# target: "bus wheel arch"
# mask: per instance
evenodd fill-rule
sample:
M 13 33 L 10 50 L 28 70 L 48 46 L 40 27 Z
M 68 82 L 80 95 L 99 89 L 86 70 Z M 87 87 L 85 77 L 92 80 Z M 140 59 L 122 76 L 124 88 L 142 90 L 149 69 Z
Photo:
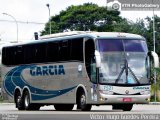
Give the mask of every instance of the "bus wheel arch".
M 24 110 L 23 99 L 21 92 L 19 88 L 16 88 L 14 92 L 14 100 L 16 107 L 17 108 L 19 109 L 17 110 Z
M 76 98 L 77 109 L 79 109 L 83 111 L 90 111 L 91 109 L 91 105 L 90 104 L 86 104 L 87 102 L 87 95 L 85 89 L 81 86 L 77 89 Z

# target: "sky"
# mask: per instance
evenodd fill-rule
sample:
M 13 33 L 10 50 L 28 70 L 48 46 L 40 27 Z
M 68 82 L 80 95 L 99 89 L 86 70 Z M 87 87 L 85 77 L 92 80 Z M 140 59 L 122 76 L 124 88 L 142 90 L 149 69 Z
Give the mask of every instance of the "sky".
M 46 5 L 46 4 L 50 4 L 51 16 L 58 14 L 62 10 L 66 10 L 67 7 L 71 5 L 79 5 L 85 3 L 91 2 L 99 5 L 100 6 L 106 6 L 106 0 L 0 0 L 0 37 L 1 41 L 16 41 L 17 39 L 17 28 L 16 23 L 12 17 L 11 16 L 13 16 L 17 21 L 22 21 L 25 23 L 20 23 L 18 22 L 18 41 L 25 41 L 29 40 L 34 39 L 34 32 L 38 32 L 39 33 L 44 29 L 46 21 L 47 23 L 49 19 L 49 11 Z M 153 12 L 151 11 L 121 11 L 121 16 L 135 22 L 138 18 L 142 19 L 148 16 L 152 18 Z M 160 11 L 155 11 L 155 12 L 159 17 L 160 15 Z M 2 14 L 4 13 L 8 13 L 6 14 L 12 15 L 10 16 Z

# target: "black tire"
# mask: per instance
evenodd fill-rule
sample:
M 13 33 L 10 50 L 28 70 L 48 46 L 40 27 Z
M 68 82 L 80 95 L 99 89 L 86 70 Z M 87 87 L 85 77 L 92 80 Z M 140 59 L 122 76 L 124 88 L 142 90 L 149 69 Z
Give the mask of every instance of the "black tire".
M 133 106 L 133 104 L 114 104 L 116 105 L 112 105 L 112 109 L 115 110 L 120 110 L 127 111 L 131 111 Z
M 81 92 L 79 95 L 78 100 L 78 104 L 77 102 L 78 109 L 80 109 L 82 111 L 90 111 L 92 106 L 93 105 L 87 104 L 86 103 L 86 96 L 84 92 Z
M 17 92 L 16 94 L 15 92 L 15 100 L 16 108 L 19 110 L 24 110 L 24 108 L 23 99 L 20 93 L 21 92 Z
M 115 110 L 122 110 L 123 105 L 121 104 L 114 104 L 116 105 L 112 105 L 112 109 Z
M 27 110 L 39 110 L 40 109 L 40 105 L 32 104 L 30 102 L 30 96 L 28 91 L 25 91 L 24 94 L 23 100 L 24 98 L 23 102 L 24 100 L 23 105 L 24 103 L 24 109 Z
M 123 108 L 121 109 L 124 111 L 131 111 L 133 107 L 133 104 L 124 104 Z
M 57 111 L 71 111 L 73 109 L 74 105 L 75 104 L 55 104 L 54 107 Z
M 30 110 L 39 110 L 41 106 L 37 104 L 32 104 L 32 109 Z

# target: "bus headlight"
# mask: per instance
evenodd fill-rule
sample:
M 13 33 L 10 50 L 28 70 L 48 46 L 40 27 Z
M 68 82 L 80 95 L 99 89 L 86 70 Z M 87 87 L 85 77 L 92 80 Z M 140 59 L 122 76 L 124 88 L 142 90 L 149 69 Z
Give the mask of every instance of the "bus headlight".
M 105 98 L 101 97 L 100 96 L 100 101 L 105 101 Z
M 141 91 L 140 94 L 142 95 L 146 95 L 150 94 L 150 91 Z
M 108 99 L 109 98 L 100 97 L 100 99 L 98 100 L 103 101 L 107 101 Z

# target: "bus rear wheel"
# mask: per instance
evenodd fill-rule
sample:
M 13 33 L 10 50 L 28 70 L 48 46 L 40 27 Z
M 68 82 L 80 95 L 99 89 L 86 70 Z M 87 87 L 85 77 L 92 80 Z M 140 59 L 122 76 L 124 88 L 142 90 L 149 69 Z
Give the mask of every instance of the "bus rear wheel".
M 23 100 L 20 93 L 21 92 L 17 92 L 15 95 L 15 100 L 16 108 L 19 110 L 24 110 Z
M 86 96 L 84 92 L 82 92 L 79 94 L 78 101 L 78 105 L 77 103 L 78 108 L 82 111 L 90 111 L 92 106 L 93 105 L 87 104 L 86 103 Z
M 55 104 L 54 107 L 56 110 L 61 111 L 71 111 L 73 109 L 74 105 L 75 104 Z
M 30 92 L 26 91 L 24 93 L 24 109 L 27 110 L 39 110 L 40 108 L 40 106 L 35 104 L 31 104 L 30 102 L 30 98 L 29 93 Z

